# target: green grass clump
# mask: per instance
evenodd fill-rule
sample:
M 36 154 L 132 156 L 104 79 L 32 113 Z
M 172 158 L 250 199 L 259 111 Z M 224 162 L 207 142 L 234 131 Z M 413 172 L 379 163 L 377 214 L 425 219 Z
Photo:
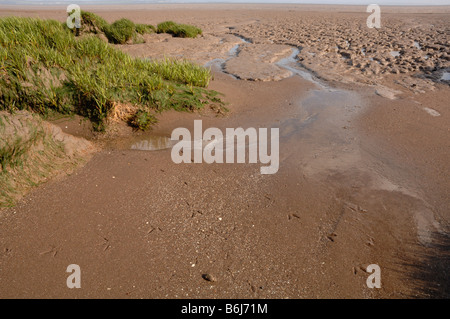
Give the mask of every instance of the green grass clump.
M 156 117 L 146 110 L 138 110 L 130 119 L 130 125 L 136 128 L 137 129 L 144 130 L 144 131 L 150 128 L 150 126 L 157 123 L 157 121 Z
M 131 21 L 127 19 L 120 19 L 111 24 L 110 24 L 101 17 L 91 12 L 81 11 L 81 28 L 78 30 L 75 28 L 71 31 L 77 35 L 90 34 L 104 34 L 110 43 L 119 44 L 123 44 L 127 42 L 131 39 L 133 39 L 133 43 L 144 43 L 143 38 L 137 35 L 141 35 L 155 33 L 156 29 L 153 25 L 141 24 L 135 24 Z M 63 24 L 66 29 L 67 27 L 65 21 Z
M 167 33 L 171 30 L 175 29 L 177 27 L 177 23 L 176 23 L 172 21 L 166 21 L 157 25 L 157 33 Z
M 94 33 L 106 32 L 106 30 L 109 26 L 108 22 L 101 17 L 93 13 L 85 11 L 81 11 L 81 31 L 93 32 Z
M 110 43 L 119 44 L 123 44 L 127 42 L 131 39 L 139 39 L 136 35 L 141 35 L 155 33 L 166 33 L 171 34 L 176 37 L 187 37 L 194 38 L 202 34 L 202 30 L 200 28 L 190 25 L 176 23 L 172 21 L 167 21 L 160 23 L 157 27 L 147 24 L 135 24 L 130 20 L 123 18 L 111 24 L 99 16 L 91 12 L 81 11 L 81 29 L 77 31 L 73 28 L 72 32 L 79 34 L 93 33 L 96 34 L 105 34 Z M 138 43 L 142 42 L 141 38 Z
M 154 33 L 156 32 L 156 28 L 152 25 L 142 24 L 135 24 L 135 29 L 137 33 L 142 35 L 145 34 L 149 34 Z
M 85 11 L 81 11 L 81 28 L 78 30 L 75 28 L 71 31 L 77 35 L 90 34 L 104 34 L 110 43 L 119 44 L 123 44 L 127 42 L 131 39 L 133 39 L 133 43 L 141 43 L 145 42 L 142 37 L 137 36 L 156 32 L 156 28 L 149 24 L 135 24 L 131 21 L 127 19 L 120 19 L 111 24 L 109 24 L 106 20 L 92 12 Z M 63 24 L 66 29 L 67 27 L 65 21 Z
M 186 38 L 186 37 L 193 38 L 197 37 L 197 36 L 202 34 L 202 30 L 201 29 L 191 25 L 182 24 L 178 24 L 172 21 L 166 21 L 159 24 L 158 24 L 157 28 L 157 32 L 160 33 L 168 33 L 173 35 L 177 37 L 181 37 Z
M 186 37 L 190 38 L 194 38 L 202 34 L 202 30 L 200 28 L 190 25 L 183 24 L 179 24 L 177 29 L 175 30 L 173 34 L 178 37 L 186 38 Z
M 206 104 L 223 104 L 216 96 L 214 92 L 206 89 L 211 78 L 210 70 L 190 62 L 173 60 L 151 61 L 134 58 L 116 49 L 107 43 L 96 37 L 76 37 L 72 31 L 56 21 L 14 17 L 0 18 L 0 110 L 28 109 L 46 115 L 52 112 L 67 114 L 79 114 L 90 119 L 96 129 L 101 130 L 105 127 L 108 117 L 118 103 L 136 105 L 140 108 L 159 112 L 167 109 L 186 110 L 193 110 L 201 108 Z M 117 29 L 128 28 L 129 22 L 121 22 Z
M 136 32 L 135 24 L 131 21 L 127 19 L 123 18 L 123 19 L 118 20 L 113 23 L 106 28 L 105 34 L 110 42 L 116 44 L 123 44 L 130 40 Z

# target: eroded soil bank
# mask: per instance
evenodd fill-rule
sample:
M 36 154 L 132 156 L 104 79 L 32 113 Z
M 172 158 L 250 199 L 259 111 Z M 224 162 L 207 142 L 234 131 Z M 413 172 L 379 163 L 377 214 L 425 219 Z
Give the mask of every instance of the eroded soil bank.
M 156 127 L 149 133 L 123 137 L 110 142 L 82 169 L 66 179 L 48 183 L 29 194 L 14 208 L 1 211 L 0 221 L 1 255 L 0 290 L 3 297 L 239 298 L 370 297 L 393 298 L 448 296 L 448 215 L 450 183 L 448 84 L 433 81 L 433 88 L 418 94 L 390 80 L 380 80 L 359 86 L 355 80 L 344 83 L 322 80 L 319 73 L 309 72 L 289 59 L 296 45 L 266 43 L 246 35 L 247 43 L 233 33 L 240 28 L 245 31 L 262 18 L 270 25 L 269 11 L 239 10 L 228 12 L 209 9 L 189 16 L 181 10 L 140 13 L 138 19 L 171 16 L 186 22 L 196 18 L 206 30 L 204 38 L 192 40 L 153 35 L 146 44 L 122 47 L 128 53 L 145 58 L 155 58 L 162 54 L 190 58 L 202 64 L 212 62 L 215 78 L 210 87 L 224 93 L 231 112 L 224 116 L 207 112 L 193 114 L 170 112 L 162 114 Z M 150 136 L 167 137 L 177 127 L 193 128 L 194 119 L 203 119 L 203 127 L 276 127 L 280 128 L 280 170 L 275 175 L 260 175 L 260 164 L 173 164 L 169 149 L 150 151 L 137 150 L 133 145 L 149 145 Z M 71 290 L 66 287 L 67 266 L 74 263 L 82 267 L 82 290 Z M 382 289 L 367 289 L 365 267 L 377 263 L 382 269 Z M 294 21 L 295 14 L 281 7 L 273 17 Z M 76 125 L 64 123 L 61 128 L 74 132 Z M 106 17 L 115 18 L 118 13 L 113 11 Z M 124 12 L 132 18 L 137 12 Z M 202 278 L 209 273 L 212 282 Z

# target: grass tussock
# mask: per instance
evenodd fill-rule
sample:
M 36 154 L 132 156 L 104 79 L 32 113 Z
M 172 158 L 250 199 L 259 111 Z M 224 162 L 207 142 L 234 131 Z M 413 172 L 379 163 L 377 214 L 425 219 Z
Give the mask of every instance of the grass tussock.
M 159 24 L 158 23 L 157 29 L 157 33 L 165 33 L 172 34 L 173 36 L 185 38 L 194 38 L 202 34 L 202 30 L 199 28 L 191 25 L 181 24 L 176 23 L 172 21 L 166 21 Z
M 133 22 L 127 19 L 121 19 L 116 21 L 109 26 L 106 30 L 106 35 L 110 42 L 118 44 L 122 44 L 128 42 L 133 36 L 136 32 L 135 26 Z
M 105 35 L 109 42 L 115 44 L 122 44 L 129 43 L 132 39 L 132 43 L 141 43 L 145 42 L 142 36 L 145 34 L 150 34 L 156 32 L 156 28 L 152 25 L 142 24 L 134 24 L 131 20 L 123 18 L 110 24 L 100 16 L 90 12 L 82 11 L 81 14 L 81 27 L 78 31 L 77 29 L 70 30 L 77 35 L 94 34 L 101 34 Z M 66 29 L 67 27 L 65 23 L 63 25 Z
M 149 24 L 134 24 L 131 20 L 123 18 L 110 24 L 105 20 L 92 12 L 81 11 L 81 30 L 71 30 L 75 33 L 82 34 L 104 34 L 110 43 L 118 44 L 133 43 L 140 43 L 145 42 L 142 36 L 146 34 L 156 33 L 166 33 L 171 34 L 176 37 L 190 38 L 194 38 L 202 34 L 202 30 L 200 28 L 190 25 L 176 23 L 172 21 L 168 21 L 161 23 L 156 27 Z
M 135 113 L 133 115 L 130 119 L 130 125 L 136 128 L 137 129 L 143 130 L 147 130 L 150 126 L 158 122 L 155 116 L 149 112 L 145 110 L 140 109 Z
M 135 29 L 137 33 L 142 34 L 140 35 L 147 34 L 156 33 L 156 27 L 152 25 L 140 24 L 135 24 Z
M 101 17 L 93 13 L 85 11 L 81 11 L 81 32 L 94 33 L 105 33 L 109 26 L 108 22 Z
M 217 92 L 206 89 L 211 78 L 210 70 L 190 62 L 168 59 L 161 61 L 151 61 L 134 58 L 122 52 L 95 36 L 76 37 L 73 32 L 57 21 L 26 18 L 9 17 L 0 19 L 0 110 L 12 111 L 26 109 L 45 115 L 55 112 L 65 114 L 79 114 L 90 119 L 98 130 L 104 129 L 109 116 L 117 104 L 129 104 L 150 113 L 154 113 L 170 109 L 181 110 L 194 110 L 202 108 L 206 104 L 221 108 L 223 104 Z M 130 34 L 131 23 L 125 20 L 120 20 L 110 26 L 98 16 L 84 13 L 82 25 L 94 32 L 101 32 L 107 28 L 110 35 L 120 42 L 125 41 Z

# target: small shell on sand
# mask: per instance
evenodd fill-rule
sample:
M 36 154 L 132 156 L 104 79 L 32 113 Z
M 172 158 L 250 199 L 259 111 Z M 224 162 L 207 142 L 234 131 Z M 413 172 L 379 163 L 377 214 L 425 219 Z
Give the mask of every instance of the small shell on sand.
M 437 117 L 441 115 L 440 113 L 433 109 L 426 107 L 422 108 L 429 114 L 434 117 Z
M 402 92 L 398 91 L 382 86 L 377 86 L 375 92 L 378 95 L 389 99 L 394 100 L 397 98 L 396 95 L 401 93 Z

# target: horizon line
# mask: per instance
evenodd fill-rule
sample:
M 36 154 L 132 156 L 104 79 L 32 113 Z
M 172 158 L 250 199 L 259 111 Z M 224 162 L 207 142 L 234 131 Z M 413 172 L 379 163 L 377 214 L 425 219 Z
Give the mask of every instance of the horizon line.
M 330 6 L 358 6 L 365 7 L 372 3 L 363 4 L 345 3 L 331 3 L 327 2 L 321 3 L 295 2 L 269 2 L 265 1 L 259 2 L 247 2 L 225 1 L 215 2 L 191 1 L 179 1 L 167 3 L 168 2 L 158 2 L 126 1 L 97 1 L 81 0 L 79 4 L 101 6 L 108 5 L 180 5 L 184 4 L 205 5 L 217 5 L 221 4 L 238 5 L 298 5 L 321 6 L 325 5 Z M 66 4 L 77 4 L 76 1 L 70 0 L 60 0 L 53 3 L 45 2 L 40 3 L 37 1 L 0 1 L 0 5 L 15 6 L 34 6 L 38 7 L 45 6 L 56 6 Z M 381 7 L 421 7 L 444 6 L 450 6 L 450 3 L 446 4 L 410 4 L 412 3 L 404 4 L 400 4 L 377 4 Z

